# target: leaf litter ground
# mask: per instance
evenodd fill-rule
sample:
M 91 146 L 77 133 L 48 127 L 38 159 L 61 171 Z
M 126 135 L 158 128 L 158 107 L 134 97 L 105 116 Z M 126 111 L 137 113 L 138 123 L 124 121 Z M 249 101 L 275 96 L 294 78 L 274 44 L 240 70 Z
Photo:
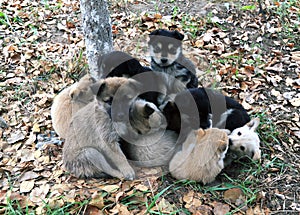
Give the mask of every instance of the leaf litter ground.
M 62 171 L 62 143 L 53 131 L 49 112 L 54 96 L 67 86 L 73 83 L 86 71 L 86 63 L 79 5 L 78 1 L 0 1 L 0 42 L 2 49 L 0 68 L 0 188 L 0 213 L 12 214 L 17 211 L 24 214 L 50 214 L 54 213 L 89 214 L 175 214 L 300 214 L 300 183 L 299 179 L 300 163 L 300 124 L 299 120 L 300 92 L 300 6 L 298 1 L 263 1 L 264 13 L 258 14 L 259 8 L 256 2 L 250 1 L 241 2 L 197 1 L 111 1 L 109 6 L 111 14 L 115 49 L 124 51 L 140 59 L 143 64 L 148 65 L 147 41 L 149 32 L 158 28 L 177 29 L 185 33 L 184 52 L 198 67 L 198 75 L 202 85 L 215 88 L 240 101 L 252 116 L 260 117 L 261 121 L 259 131 L 263 156 L 261 163 L 254 163 L 248 160 L 237 161 L 223 171 L 214 183 L 205 186 L 192 181 L 176 181 L 168 175 L 161 176 L 160 169 L 138 169 L 140 178 L 134 181 L 121 181 L 116 179 L 102 180 L 79 180 Z

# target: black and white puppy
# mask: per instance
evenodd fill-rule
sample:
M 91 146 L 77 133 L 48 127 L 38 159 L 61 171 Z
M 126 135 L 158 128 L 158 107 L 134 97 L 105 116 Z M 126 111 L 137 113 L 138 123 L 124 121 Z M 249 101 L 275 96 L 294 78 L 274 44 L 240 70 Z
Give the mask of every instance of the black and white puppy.
M 182 42 L 184 35 L 175 30 L 176 31 L 172 31 L 161 29 L 154 31 L 150 33 L 150 39 L 148 43 L 151 60 L 151 69 L 155 71 L 160 72 L 166 73 L 180 80 L 185 84 L 187 88 L 194 88 L 198 87 L 198 80 L 196 76 L 196 70 L 194 64 L 183 55 L 182 50 Z
M 200 128 L 207 129 L 205 128 L 215 127 L 232 131 L 235 129 L 243 126 L 251 120 L 247 112 L 240 103 L 235 100 L 220 93 L 214 90 L 206 88 L 195 88 L 193 89 L 189 89 L 177 94 L 174 101 L 169 101 L 163 108 L 163 112 L 168 122 L 168 129 L 180 132 L 181 128 L 187 128 L 196 129 Z
M 251 120 L 247 112 L 240 103 L 233 99 L 211 89 L 203 88 L 195 88 L 193 89 L 189 89 L 177 94 L 174 101 L 169 101 L 163 108 L 163 112 L 166 118 L 168 124 L 167 128 L 178 133 L 181 140 L 185 140 L 186 137 L 190 130 L 200 128 L 206 129 L 212 127 L 230 130 L 231 134 L 229 136 L 229 149 L 226 155 L 225 164 L 228 165 L 234 160 L 240 157 L 247 156 L 255 160 L 260 160 L 261 152 L 259 148 L 259 137 L 255 131 L 259 124 L 259 119 L 257 118 Z

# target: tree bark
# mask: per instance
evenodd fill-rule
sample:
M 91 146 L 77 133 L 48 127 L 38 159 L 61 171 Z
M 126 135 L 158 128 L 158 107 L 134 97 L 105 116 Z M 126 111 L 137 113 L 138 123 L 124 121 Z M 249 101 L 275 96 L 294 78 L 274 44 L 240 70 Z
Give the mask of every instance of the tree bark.
M 86 54 L 88 62 L 89 69 L 90 75 L 96 79 L 99 79 L 100 75 L 99 67 L 98 62 L 101 55 L 111 52 L 113 48 L 113 44 L 111 28 L 111 23 L 109 11 L 107 5 L 107 0 L 81 0 L 80 5 L 82 17 L 82 22 L 83 32 L 85 36 Z

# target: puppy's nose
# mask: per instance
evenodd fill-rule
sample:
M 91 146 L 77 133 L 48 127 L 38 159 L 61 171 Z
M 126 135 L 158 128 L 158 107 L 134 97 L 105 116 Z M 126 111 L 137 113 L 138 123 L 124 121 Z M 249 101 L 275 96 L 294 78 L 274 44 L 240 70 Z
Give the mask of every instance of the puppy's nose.
M 161 61 L 161 63 L 165 64 L 166 62 L 167 64 L 168 59 L 166 58 L 162 58 Z

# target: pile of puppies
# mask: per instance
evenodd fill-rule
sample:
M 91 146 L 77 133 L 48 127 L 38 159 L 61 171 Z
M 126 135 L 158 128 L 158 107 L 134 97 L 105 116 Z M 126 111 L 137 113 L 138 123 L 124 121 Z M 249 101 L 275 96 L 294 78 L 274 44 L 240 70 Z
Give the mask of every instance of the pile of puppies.
M 76 83 L 60 92 L 55 98 L 51 110 L 53 127 L 60 137 L 65 139 L 63 150 L 63 161 L 65 169 L 77 177 L 112 177 L 123 178 L 131 180 L 135 178 L 134 166 L 149 167 L 160 166 L 165 168 L 174 177 L 178 179 L 189 179 L 208 183 L 214 180 L 224 167 L 224 161 L 227 166 L 232 160 L 243 156 L 247 156 L 255 160 L 260 160 L 259 138 L 255 131 L 259 123 L 259 118 L 251 120 L 245 109 L 238 102 L 211 89 L 198 88 L 195 65 L 182 54 L 182 41 L 184 36 L 177 31 L 155 30 L 150 34 L 149 49 L 151 57 L 151 68 L 143 67 L 138 61 L 129 55 L 119 51 L 115 51 L 103 56 L 99 60 L 101 80 L 95 80 L 87 74 Z

